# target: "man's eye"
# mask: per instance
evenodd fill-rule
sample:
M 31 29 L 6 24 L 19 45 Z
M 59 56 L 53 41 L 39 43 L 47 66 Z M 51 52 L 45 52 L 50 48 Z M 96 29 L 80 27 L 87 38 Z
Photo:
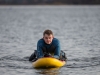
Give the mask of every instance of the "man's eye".
M 46 36 L 45 39 L 48 39 Z
M 51 39 L 51 38 L 52 37 L 48 38 Z

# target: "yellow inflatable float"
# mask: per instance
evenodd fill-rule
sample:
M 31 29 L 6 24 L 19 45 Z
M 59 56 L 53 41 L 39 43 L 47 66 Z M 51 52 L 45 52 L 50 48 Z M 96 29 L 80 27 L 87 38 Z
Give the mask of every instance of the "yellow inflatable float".
M 34 68 L 52 68 L 61 67 L 65 65 L 67 63 L 64 61 L 62 61 L 55 58 L 49 57 L 44 57 L 42 58 L 41 58 L 33 62 L 32 64 Z

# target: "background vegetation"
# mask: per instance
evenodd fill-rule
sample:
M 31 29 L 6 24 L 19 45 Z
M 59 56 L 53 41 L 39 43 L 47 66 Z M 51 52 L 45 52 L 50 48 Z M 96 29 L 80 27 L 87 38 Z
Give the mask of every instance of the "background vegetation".
M 73 5 L 71 4 L 78 5 L 83 4 L 83 5 L 87 4 L 90 5 L 88 4 L 93 5 L 91 4 L 99 5 L 100 4 L 100 0 L 0 0 L 0 5 L 40 5 L 38 4 L 43 5 L 47 5 L 45 4 L 54 5 L 59 5 L 66 4 Z

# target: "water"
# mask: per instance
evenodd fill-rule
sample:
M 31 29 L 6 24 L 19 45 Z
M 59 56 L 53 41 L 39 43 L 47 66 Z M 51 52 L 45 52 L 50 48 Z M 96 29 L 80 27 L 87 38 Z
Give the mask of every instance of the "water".
M 0 75 L 100 75 L 100 6 L 0 6 Z M 35 69 L 32 67 L 32 63 L 28 61 L 29 56 L 33 53 L 36 48 L 36 46 L 38 39 L 42 38 L 42 32 L 46 29 L 51 29 L 54 33 L 55 37 L 59 39 L 61 43 L 61 49 L 64 50 L 67 55 L 68 61 L 67 61 L 65 66 L 61 68 L 45 69 Z

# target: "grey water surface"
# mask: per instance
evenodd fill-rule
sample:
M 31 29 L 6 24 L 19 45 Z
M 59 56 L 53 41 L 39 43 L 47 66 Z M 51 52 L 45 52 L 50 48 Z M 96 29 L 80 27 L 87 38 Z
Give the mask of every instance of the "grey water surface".
M 100 75 L 100 6 L 87 6 L 80 6 L 82 5 L 74 6 L 40 6 L 36 5 L 38 6 L 0 6 L 0 75 Z M 61 48 L 67 55 L 68 60 L 67 61 L 65 66 L 60 68 L 44 69 L 35 69 L 32 67 L 32 63 L 28 61 L 29 56 L 36 50 L 36 47 L 38 39 L 42 38 L 42 34 L 45 29 L 50 29 L 54 32 L 54 36 L 59 39 L 61 44 Z

